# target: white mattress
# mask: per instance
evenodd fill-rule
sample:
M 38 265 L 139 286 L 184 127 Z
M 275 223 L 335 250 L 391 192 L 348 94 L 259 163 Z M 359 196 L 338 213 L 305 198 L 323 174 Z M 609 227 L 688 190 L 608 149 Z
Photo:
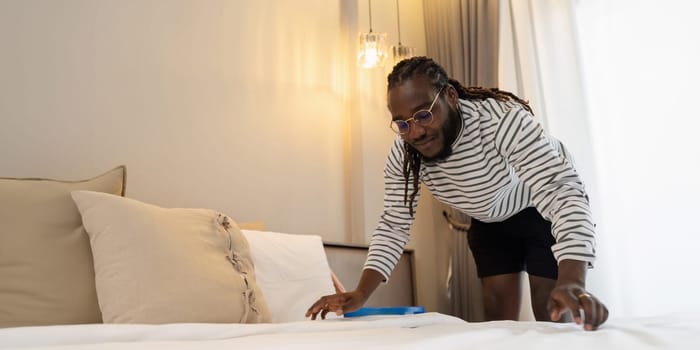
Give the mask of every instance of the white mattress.
M 504 321 L 480 323 L 468 323 L 453 317 L 436 313 L 399 316 L 375 316 L 351 319 L 340 318 L 322 321 L 306 321 L 281 324 L 179 324 L 157 325 L 78 325 L 10 328 L 0 330 L 0 349 L 171 349 L 175 350 L 186 349 L 340 349 L 507 349 L 569 350 L 581 349 L 700 349 L 700 315 L 672 315 L 661 317 L 611 320 L 597 332 L 586 332 L 574 324 L 557 324 L 545 322 L 520 322 Z

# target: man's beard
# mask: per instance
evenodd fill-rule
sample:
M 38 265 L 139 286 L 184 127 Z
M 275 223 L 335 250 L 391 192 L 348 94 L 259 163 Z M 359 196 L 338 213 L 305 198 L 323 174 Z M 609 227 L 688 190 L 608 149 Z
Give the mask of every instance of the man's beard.
M 457 109 L 450 107 L 448 114 L 448 121 L 442 125 L 442 131 L 444 136 L 443 139 L 444 143 L 441 151 L 436 155 L 432 157 L 427 157 L 421 154 L 422 159 L 426 162 L 436 162 L 444 160 L 450 156 L 453 152 L 452 145 L 460 132 L 462 120 L 461 116 Z

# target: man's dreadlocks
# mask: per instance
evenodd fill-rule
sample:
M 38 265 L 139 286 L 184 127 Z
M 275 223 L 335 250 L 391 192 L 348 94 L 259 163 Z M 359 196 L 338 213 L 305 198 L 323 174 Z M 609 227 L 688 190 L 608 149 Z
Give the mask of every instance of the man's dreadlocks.
M 533 113 L 528 103 L 511 93 L 494 88 L 472 87 L 464 87 L 456 80 L 448 78 L 447 74 L 443 68 L 429 57 L 414 57 L 399 62 L 388 76 L 388 91 L 404 82 L 419 76 L 426 78 L 438 91 L 449 85 L 455 88 L 460 99 L 471 100 L 483 100 L 491 98 L 501 101 L 507 101 L 514 100 L 523 106 L 528 112 Z M 410 215 L 413 216 L 413 203 L 419 187 L 419 174 L 421 163 L 421 154 L 414 148 L 404 141 L 403 175 L 405 180 L 404 197 L 404 204 L 408 203 Z M 411 176 L 412 175 L 413 190 L 409 197 L 408 190 Z

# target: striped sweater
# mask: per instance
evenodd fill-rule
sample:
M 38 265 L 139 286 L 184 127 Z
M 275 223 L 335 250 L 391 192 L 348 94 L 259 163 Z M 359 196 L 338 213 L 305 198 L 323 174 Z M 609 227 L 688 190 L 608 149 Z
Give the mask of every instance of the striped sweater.
M 480 100 L 458 100 L 463 121 L 461 129 L 452 146 L 453 153 L 443 161 L 421 163 L 419 175 L 421 184 L 427 186 L 436 199 L 484 222 L 496 222 L 504 220 L 532 205 L 548 220 L 552 222 L 552 233 L 556 241 L 552 250 L 557 261 L 568 259 L 593 262 L 595 258 L 594 224 L 591 217 L 588 198 L 582 181 L 576 171 L 571 157 L 561 142 L 548 135 L 530 113 L 515 102 L 501 102 L 494 99 Z M 384 171 L 385 186 L 384 209 L 371 239 L 369 251 L 364 268 L 379 271 L 387 281 L 409 239 L 409 229 L 413 221 L 409 213 L 408 204 L 404 202 L 403 153 L 403 139 L 397 137 L 387 158 Z M 418 195 L 413 203 L 415 213 Z M 410 181 L 409 195 L 412 191 L 412 181 Z

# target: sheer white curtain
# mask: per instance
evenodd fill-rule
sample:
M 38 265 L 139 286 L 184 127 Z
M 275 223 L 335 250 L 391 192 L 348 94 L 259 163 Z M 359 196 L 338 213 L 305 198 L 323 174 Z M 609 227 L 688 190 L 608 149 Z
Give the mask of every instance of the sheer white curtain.
M 529 101 L 534 111 L 535 116 L 552 135 L 563 141 L 574 156 L 579 170 L 593 199 L 597 199 L 595 164 L 590 140 L 591 136 L 583 93 L 584 89 L 576 40 L 573 7 L 569 1 L 551 0 L 525 1 L 520 0 L 501 0 L 500 5 L 499 85 L 503 89 L 508 90 Z M 532 319 L 529 302 L 529 294 L 524 294 L 520 319 Z M 593 280 L 595 272 L 591 272 L 589 280 Z M 527 278 L 522 281 L 527 285 Z
M 700 22 L 696 2 L 677 0 L 668 1 L 612 0 L 561 1 L 555 0 L 524 1 L 501 0 L 501 87 L 512 90 L 531 101 L 538 117 L 549 131 L 568 145 L 591 195 L 594 218 L 598 225 L 598 259 L 595 268 L 589 272 L 589 288 L 609 305 L 612 317 L 654 315 L 700 309 L 700 263 L 696 257 L 700 251 L 700 188 L 698 171 L 700 167 L 700 114 L 695 107 L 700 83 Z
M 700 175 L 700 136 L 698 130 L 700 114 L 697 104 L 700 81 L 700 21 L 697 16 L 700 5 L 695 1 L 586 0 L 575 2 L 575 7 L 593 137 L 591 141 L 597 156 L 601 207 L 599 213 L 599 250 L 607 253 L 598 268 L 607 275 L 606 297 L 614 308 L 613 315 L 647 315 L 700 309 L 700 263 L 698 259 L 700 251 Z

